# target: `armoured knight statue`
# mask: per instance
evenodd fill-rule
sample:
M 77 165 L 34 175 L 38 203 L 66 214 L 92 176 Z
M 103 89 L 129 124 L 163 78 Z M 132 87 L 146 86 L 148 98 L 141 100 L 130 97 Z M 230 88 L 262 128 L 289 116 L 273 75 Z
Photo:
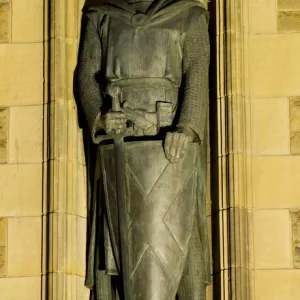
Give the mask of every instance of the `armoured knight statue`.
M 96 185 L 91 208 L 93 214 L 89 246 L 86 285 L 92 289 L 92 298 L 102 300 L 122 299 L 129 300 L 205 300 L 205 288 L 210 279 L 205 201 L 206 197 L 208 84 L 209 50 L 207 12 L 198 0 L 99 0 L 90 5 L 86 5 L 83 11 L 82 32 L 78 60 L 76 85 L 79 100 L 93 142 L 98 145 L 96 164 Z

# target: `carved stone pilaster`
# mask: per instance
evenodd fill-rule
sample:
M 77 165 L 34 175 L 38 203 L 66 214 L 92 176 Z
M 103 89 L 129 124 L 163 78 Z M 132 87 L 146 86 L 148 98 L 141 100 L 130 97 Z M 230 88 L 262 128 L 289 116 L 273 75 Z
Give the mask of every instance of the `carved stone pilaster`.
M 216 167 L 212 167 L 212 188 L 218 186 L 218 191 L 214 195 L 213 212 L 215 216 L 214 234 L 219 236 L 213 238 L 213 242 L 219 247 L 219 251 L 214 251 L 214 294 L 217 299 L 252 299 L 249 287 L 250 281 L 251 257 L 250 253 L 251 245 L 251 212 L 251 180 L 249 179 L 251 164 L 249 145 L 250 133 L 248 128 L 250 113 L 248 80 L 247 33 L 247 23 L 248 1 L 240 0 L 224 0 L 220 1 L 213 1 L 210 5 L 216 28 L 216 43 L 213 55 L 216 55 L 214 72 L 217 79 L 215 98 L 216 103 L 213 107 L 211 115 L 218 136 L 212 139 L 212 152 Z M 214 146 L 218 150 L 213 150 Z
M 49 24 L 49 59 L 50 63 L 49 70 L 50 77 L 49 86 L 49 127 L 48 198 L 46 214 L 47 218 L 46 235 L 46 245 L 48 256 L 46 260 L 46 287 L 44 292 L 47 299 L 88 299 L 88 289 L 84 289 L 86 221 L 85 203 L 81 204 L 87 199 L 80 196 L 85 184 L 84 176 L 84 167 L 80 158 L 83 146 L 80 141 L 81 135 L 78 126 L 76 104 L 73 97 L 73 74 L 76 63 L 81 17 L 81 10 L 84 0 L 50 0 L 48 8 Z

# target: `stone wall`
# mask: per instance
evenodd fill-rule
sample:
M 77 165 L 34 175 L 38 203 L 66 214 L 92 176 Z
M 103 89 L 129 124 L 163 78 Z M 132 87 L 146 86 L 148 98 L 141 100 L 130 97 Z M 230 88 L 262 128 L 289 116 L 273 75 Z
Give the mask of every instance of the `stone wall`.
M 41 299 L 42 273 L 42 265 L 43 191 L 45 154 L 44 141 L 45 116 L 44 111 L 45 98 L 44 93 L 44 3 L 40 0 L 0 0 L 0 130 L 0 296 L 1 300 L 21 299 L 36 300 Z
M 300 41 L 300 2 L 296 0 L 251 0 L 249 6 L 249 38 L 248 42 L 249 60 L 249 73 L 251 112 L 251 159 L 252 197 L 251 232 L 253 239 L 253 264 L 252 283 L 251 288 L 253 292 L 252 299 L 258 300 L 263 299 L 296 299 L 300 298 L 299 282 L 300 276 L 299 263 L 299 231 L 298 227 L 300 202 L 299 198 L 300 192 L 300 140 L 299 136 L 300 126 L 300 110 L 299 106 L 300 84 L 300 61 L 299 57 Z

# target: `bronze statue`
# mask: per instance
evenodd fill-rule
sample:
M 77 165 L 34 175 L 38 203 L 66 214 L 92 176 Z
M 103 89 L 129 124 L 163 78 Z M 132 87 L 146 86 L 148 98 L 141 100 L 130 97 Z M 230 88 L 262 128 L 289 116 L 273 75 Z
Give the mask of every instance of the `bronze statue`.
M 209 47 L 207 13 L 200 2 L 192 0 L 100 0 L 84 7 L 76 81 L 79 102 L 86 120 L 92 140 L 97 146 L 96 170 L 94 192 L 90 210 L 92 215 L 86 285 L 92 289 L 92 298 L 102 300 L 122 299 L 129 300 L 205 300 L 205 287 L 210 280 L 205 201 L 206 197 L 208 85 Z

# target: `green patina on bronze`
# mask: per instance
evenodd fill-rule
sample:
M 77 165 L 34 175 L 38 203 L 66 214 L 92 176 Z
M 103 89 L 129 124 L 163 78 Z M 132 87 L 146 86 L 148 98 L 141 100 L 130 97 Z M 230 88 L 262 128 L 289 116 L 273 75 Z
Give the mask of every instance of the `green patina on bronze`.
M 87 123 L 91 139 L 97 146 L 96 158 L 87 157 L 89 170 L 96 169 L 89 201 L 90 226 L 86 285 L 92 289 L 92 298 L 104 300 L 118 299 L 133 300 L 174 300 L 205 299 L 205 287 L 210 281 L 209 258 L 205 204 L 206 199 L 208 84 L 209 50 L 207 12 L 198 1 L 187 0 L 134 1 L 95 1 L 85 7 L 83 13 L 82 30 L 75 84 L 78 102 Z

